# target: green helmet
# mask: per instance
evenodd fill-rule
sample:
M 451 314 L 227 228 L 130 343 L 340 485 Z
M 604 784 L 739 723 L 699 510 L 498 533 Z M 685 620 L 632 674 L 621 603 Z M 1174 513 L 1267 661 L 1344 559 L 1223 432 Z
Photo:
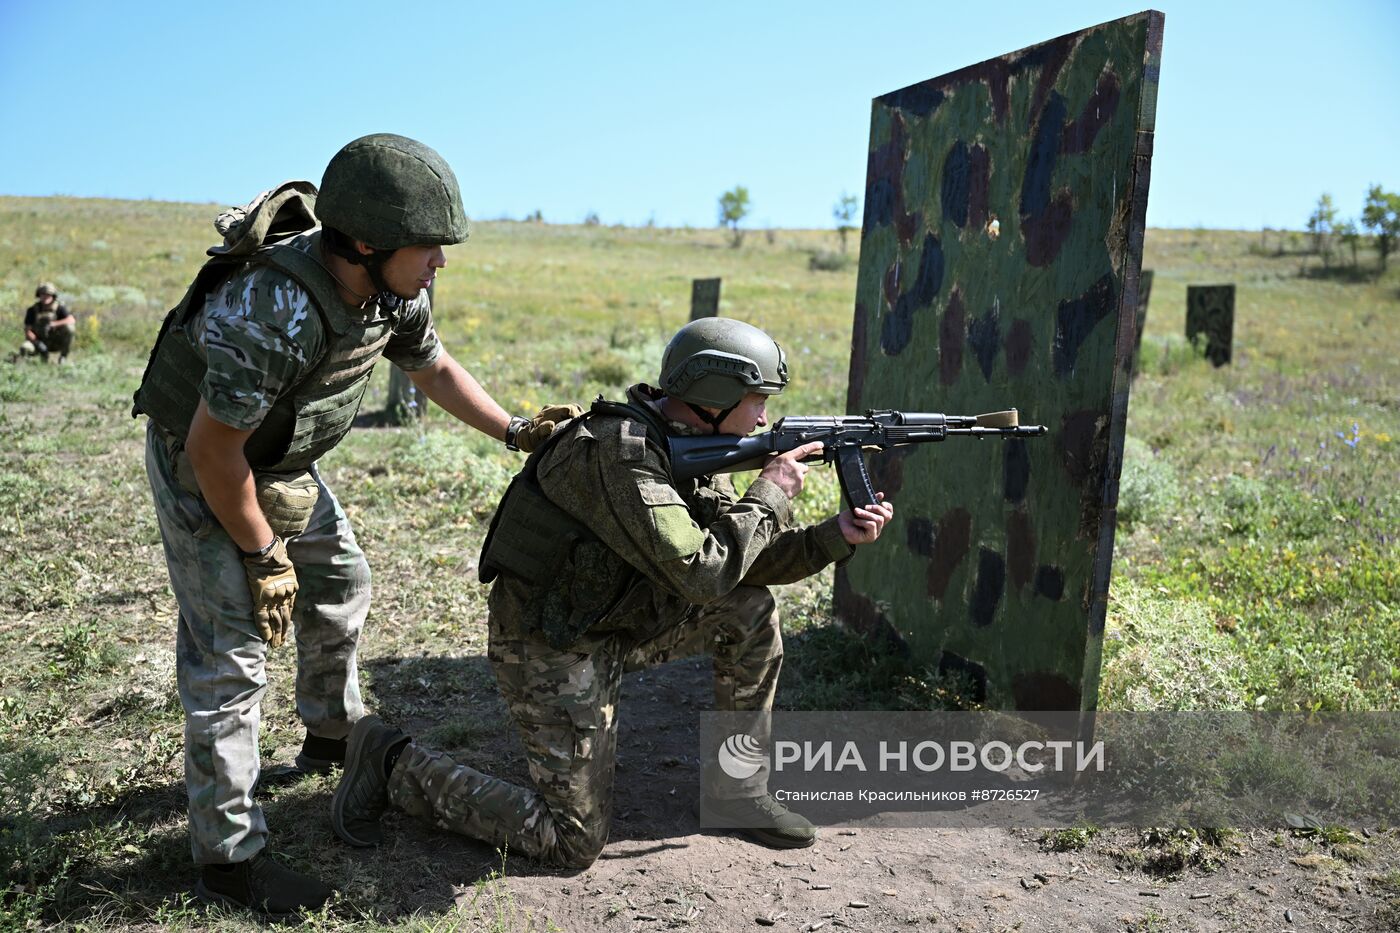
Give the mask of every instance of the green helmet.
M 663 355 L 659 387 L 669 396 L 695 406 L 729 409 L 739 404 L 749 392 L 775 396 L 787 386 L 788 372 L 784 354 L 780 346 L 762 330 L 741 321 L 713 317 L 696 320 L 681 328 L 670 341 Z
M 46 295 L 56 297 L 58 293 L 56 288 L 51 282 L 41 282 L 37 287 L 35 291 L 35 298 L 42 297 Z
M 317 218 L 326 226 L 380 250 L 392 250 L 411 245 L 443 245 L 463 242 L 470 232 L 456 177 L 444 159 L 433 149 L 414 140 L 394 134 L 373 134 L 348 143 L 330 161 L 323 177 L 315 207 Z

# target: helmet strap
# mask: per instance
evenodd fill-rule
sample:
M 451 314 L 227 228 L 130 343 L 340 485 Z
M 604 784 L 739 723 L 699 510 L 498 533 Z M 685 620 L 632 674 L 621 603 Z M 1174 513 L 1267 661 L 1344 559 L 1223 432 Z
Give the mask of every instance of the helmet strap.
M 376 250 L 370 254 L 361 256 L 361 263 L 365 268 L 376 291 L 376 301 L 381 310 L 392 313 L 397 313 L 412 300 L 404 298 L 391 290 L 382 274 L 383 267 L 396 250 Z
M 722 410 L 717 414 L 713 414 L 701 406 L 687 401 L 686 404 L 698 418 L 711 426 L 715 434 L 720 433 L 719 428 L 721 423 L 738 407 L 738 403 Z
M 376 249 L 368 254 L 362 254 L 355 250 L 356 258 L 351 260 L 352 264 L 357 264 L 364 267 L 376 292 L 381 294 L 390 290 L 383 277 L 382 268 L 393 251 L 385 251 Z
M 390 289 L 382 274 L 383 267 L 395 250 L 374 249 L 366 255 L 342 240 L 343 236 L 337 236 L 326 240 L 331 251 L 353 265 L 363 266 L 374 289 L 374 297 L 380 307 L 389 310 L 397 310 L 408 301 L 400 297 Z

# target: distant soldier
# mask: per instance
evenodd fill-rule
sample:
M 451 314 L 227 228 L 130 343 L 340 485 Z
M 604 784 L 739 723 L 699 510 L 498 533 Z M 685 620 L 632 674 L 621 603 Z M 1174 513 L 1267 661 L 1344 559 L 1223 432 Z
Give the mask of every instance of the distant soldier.
M 355 651 L 370 605 L 370 571 L 343 509 L 316 469 L 317 460 L 349 432 L 377 359 L 384 356 L 404 370 L 423 393 L 461 421 L 521 451 L 550 434 L 552 420 L 512 418 L 443 347 L 436 334 L 426 289 L 446 262 L 443 246 L 467 239 L 468 224 L 454 172 L 435 150 L 405 137 L 383 134 L 354 140 L 331 159 L 314 205 L 286 215 L 303 222 L 286 231 L 281 206 L 282 189 L 218 221 L 232 257 L 245 230 L 260 243 L 241 260 L 211 259 L 163 327 L 135 400 L 134 412 L 149 416 L 145 459 L 173 590 L 179 606 L 176 665 L 179 694 L 186 715 L 185 768 L 192 851 L 202 873 L 195 892 L 202 898 L 282 916 L 323 904 L 332 891 L 320 881 L 280 865 L 264 852 L 269 830 L 252 792 L 259 776 L 259 719 L 268 650 L 294 640 L 297 655 L 296 708 L 308 731 L 296 763 L 304 770 L 325 772 L 343 759 L 350 728 L 363 714 Z
M 628 390 L 626 403 L 598 402 L 536 451 L 503 499 L 483 549 L 482 578 L 491 581 L 488 655 L 510 714 L 524 741 L 533 787 L 512 785 L 414 742 L 373 715 L 359 721 L 350 735 L 345 772 L 332 801 L 332 827 L 349 844 L 366 847 L 382 841 L 380 817 L 389 804 L 451 830 L 559 865 L 585 868 L 598 857 L 608 838 L 612 811 L 618 700 L 623 672 L 705 652 L 713 656 L 716 709 L 765 713 L 773 706 L 783 651 L 777 609 L 770 585 L 798 581 L 852 555 L 854 546 L 875 541 L 894 509 L 889 502 L 843 512 L 813 526 L 790 528 L 791 500 L 801 492 L 807 467 L 799 460 L 822 449 L 816 442 L 771 459 L 741 498 L 726 475 L 676 482 L 669 471 L 667 435 L 746 434 L 767 423 L 766 402 L 789 382 L 784 353 L 768 334 L 740 321 L 706 317 L 679 330 L 664 352 L 659 389 L 641 383 Z M 765 773 L 737 782 L 706 768 L 706 814 L 768 846 L 793 849 L 813 844 L 815 828 L 768 793 Z
M 18 350 L 19 356 L 37 356 L 47 363 L 51 354 L 55 356 L 54 362 L 65 362 L 71 348 L 76 321 L 66 306 L 57 301 L 58 292 L 52 283 L 44 282 L 39 284 L 35 292 L 36 302 L 27 309 L 24 318 L 24 340 Z

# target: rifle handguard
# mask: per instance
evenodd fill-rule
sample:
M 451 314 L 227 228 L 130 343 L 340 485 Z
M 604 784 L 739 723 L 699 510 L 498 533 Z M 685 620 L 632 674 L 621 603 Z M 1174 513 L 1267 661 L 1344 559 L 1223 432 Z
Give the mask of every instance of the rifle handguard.
M 1019 413 L 1017 408 L 1003 411 L 980 414 L 975 416 L 976 425 L 980 427 L 997 428 L 1013 428 L 1019 426 Z

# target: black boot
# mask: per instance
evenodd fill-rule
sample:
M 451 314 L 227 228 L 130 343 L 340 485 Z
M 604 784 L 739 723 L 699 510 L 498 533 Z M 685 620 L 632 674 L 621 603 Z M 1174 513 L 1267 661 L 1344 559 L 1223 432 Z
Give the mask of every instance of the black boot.
M 296 767 L 304 773 L 323 774 L 331 773 L 333 766 L 344 765 L 347 746 L 347 739 L 331 739 L 313 735 L 308 732 L 304 740 L 301 750 L 295 758 Z
M 274 917 L 284 917 L 302 911 L 318 909 L 329 899 L 334 891 L 318 879 L 284 868 L 262 851 L 246 861 L 227 865 L 204 865 L 195 890 L 196 896 L 207 902 L 245 908 Z
M 385 724 L 378 716 L 370 715 L 357 721 L 348 740 L 345 771 L 332 799 L 332 826 L 338 836 L 352 845 L 362 847 L 378 845 L 383 838 L 380 820 L 388 805 L 388 779 L 393 762 L 411 740 L 401 732 Z

